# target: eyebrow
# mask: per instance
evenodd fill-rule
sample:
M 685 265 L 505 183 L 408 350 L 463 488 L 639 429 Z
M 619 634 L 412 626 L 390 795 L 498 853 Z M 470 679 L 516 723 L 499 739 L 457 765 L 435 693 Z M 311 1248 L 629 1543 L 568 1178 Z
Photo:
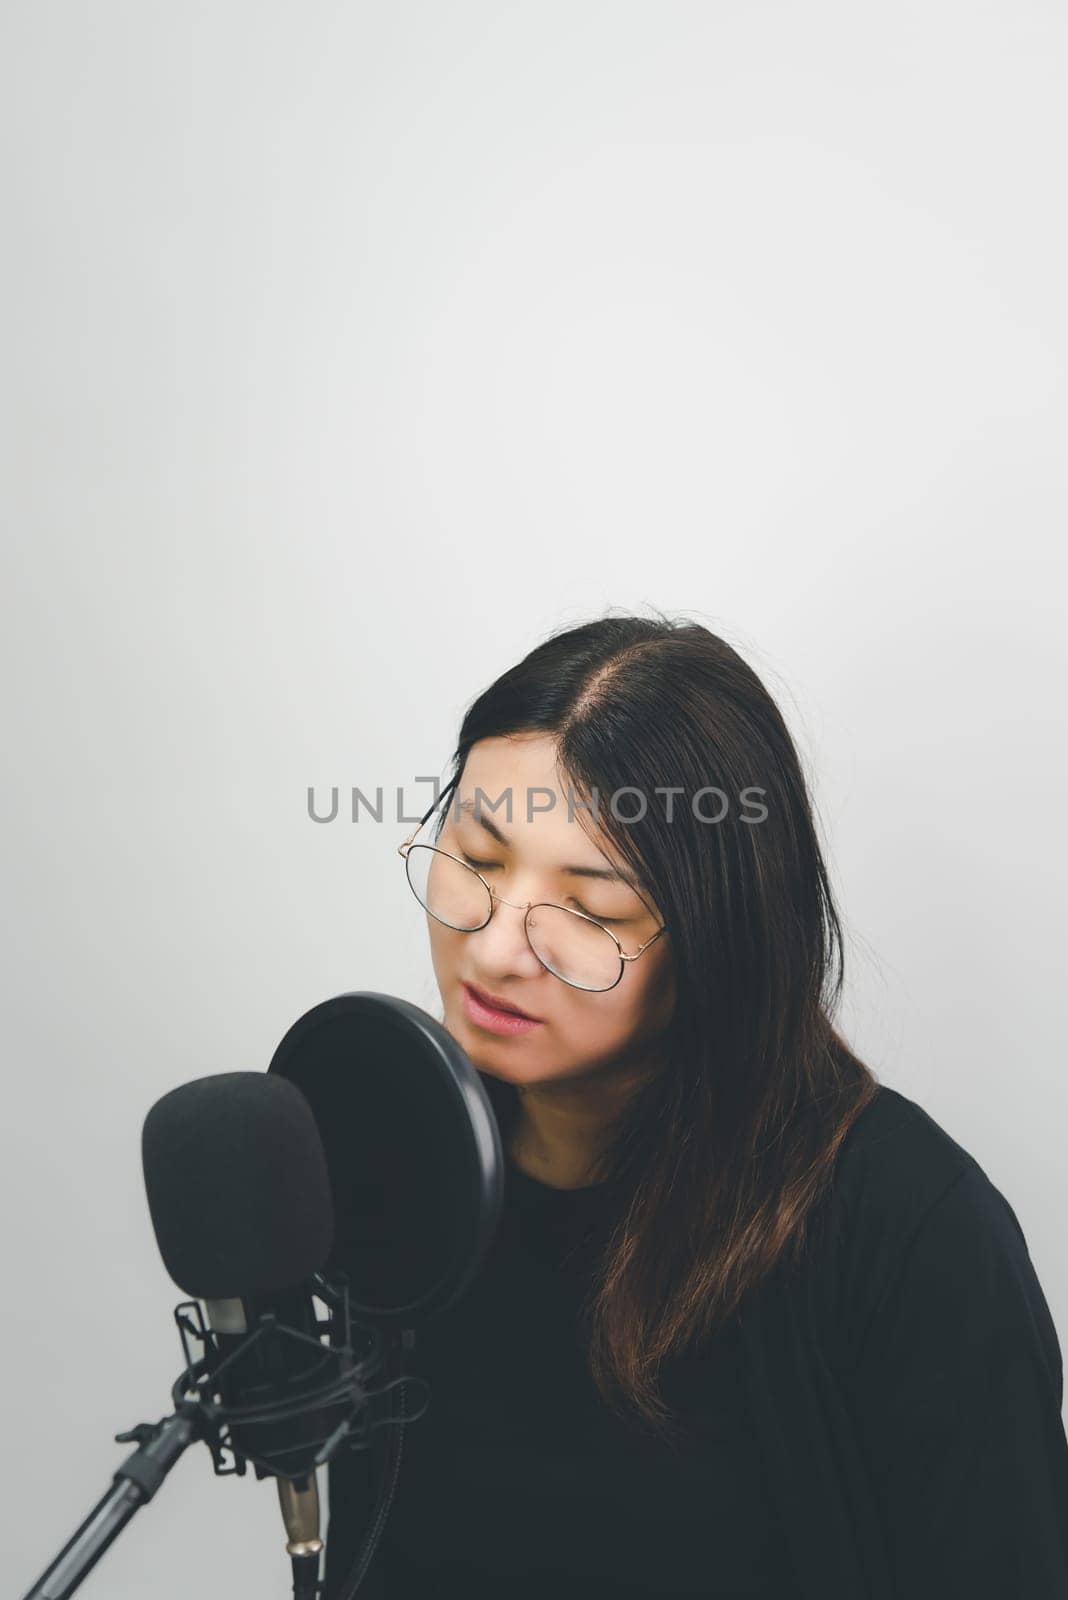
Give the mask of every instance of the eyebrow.
M 636 881 L 629 873 L 612 868 L 600 868 L 576 865 L 560 868 L 562 873 L 573 876 L 599 880 L 623 882 L 637 891 L 638 885 Z M 476 803 L 471 800 L 460 801 L 458 810 L 472 815 L 477 823 L 489 832 L 496 841 L 506 848 L 510 848 L 510 842 L 507 837 L 491 819 L 476 813 Z

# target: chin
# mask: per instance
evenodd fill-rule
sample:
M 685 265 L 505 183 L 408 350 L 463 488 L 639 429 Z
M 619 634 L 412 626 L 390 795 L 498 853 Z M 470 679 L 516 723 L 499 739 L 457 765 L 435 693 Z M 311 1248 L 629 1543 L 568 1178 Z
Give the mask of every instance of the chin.
M 525 1081 L 522 1075 L 509 1070 L 507 1063 L 503 1064 L 485 1058 L 483 1052 L 476 1047 L 470 1050 L 463 1046 L 471 1064 L 478 1071 L 506 1083 L 517 1085 L 522 1085 Z

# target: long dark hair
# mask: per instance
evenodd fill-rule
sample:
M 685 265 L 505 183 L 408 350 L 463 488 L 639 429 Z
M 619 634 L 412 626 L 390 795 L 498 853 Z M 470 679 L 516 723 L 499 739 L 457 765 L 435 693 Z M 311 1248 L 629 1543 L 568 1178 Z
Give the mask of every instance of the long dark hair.
M 594 1174 L 613 1204 L 613 1220 L 582 1311 L 589 1369 L 603 1400 L 620 1416 L 627 1410 L 673 1444 L 680 1435 L 656 1383 L 663 1362 L 700 1346 L 779 1263 L 800 1261 L 817 1203 L 826 1192 L 841 1142 L 880 1084 L 831 1024 L 843 985 L 843 942 L 801 763 L 780 711 L 754 671 L 727 642 L 698 623 L 657 613 L 654 618 L 609 615 L 554 632 L 478 696 L 464 716 L 445 793 L 459 782 L 470 749 L 482 739 L 534 731 L 554 736 L 559 769 L 581 798 L 600 797 L 594 819 L 653 899 L 669 932 L 677 999 L 661 1070 L 638 1088 L 615 1123 Z M 506 1143 L 519 1105 L 516 1086 L 481 1072 Z M 655 793 L 666 786 L 682 788 L 671 809 Z M 647 798 L 644 816 L 632 796 L 607 799 L 631 788 Z

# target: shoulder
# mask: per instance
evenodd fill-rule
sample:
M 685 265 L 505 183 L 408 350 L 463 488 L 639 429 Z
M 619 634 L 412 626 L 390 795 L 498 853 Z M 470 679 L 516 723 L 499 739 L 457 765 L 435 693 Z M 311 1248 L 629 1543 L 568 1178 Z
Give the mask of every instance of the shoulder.
M 880 1084 L 875 1095 L 852 1125 L 839 1152 L 832 1184 L 832 1203 L 840 1220 L 847 1217 L 854 1227 L 890 1241 L 908 1236 L 928 1211 L 967 1172 L 985 1175 L 974 1156 L 917 1102 L 889 1086 Z
M 866 1277 L 886 1278 L 936 1205 L 970 1173 L 981 1190 L 986 1177 L 976 1159 L 917 1102 L 882 1082 L 845 1137 L 826 1198 L 831 1237 L 838 1252 L 838 1267 L 856 1282 Z
M 951 1214 L 972 1219 L 975 1229 L 1008 1227 L 1012 1235 L 1023 1243 L 1023 1231 L 1006 1197 L 998 1190 L 974 1155 L 916 1101 L 887 1085 L 879 1085 L 876 1095 L 852 1125 L 838 1154 L 828 1202 L 838 1237 L 848 1235 L 865 1254 L 884 1253 L 888 1259 L 908 1246 L 935 1215 Z
M 853 1125 L 840 1150 L 828 1199 L 829 1230 L 823 1275 L 843 1364 L 855 1364 L 876 1321 L 889 1315 L 930 1314 L 937 1306 L 947 1318 L 972 1312 L 1008 1293 L 1022 1295 L 1047 1323 L 1048 1313 L 1035 1277 L 1022 1227 L 1007 1197 L 992 1182 L 977 1159 L 916 1101 L 884 1084 Z

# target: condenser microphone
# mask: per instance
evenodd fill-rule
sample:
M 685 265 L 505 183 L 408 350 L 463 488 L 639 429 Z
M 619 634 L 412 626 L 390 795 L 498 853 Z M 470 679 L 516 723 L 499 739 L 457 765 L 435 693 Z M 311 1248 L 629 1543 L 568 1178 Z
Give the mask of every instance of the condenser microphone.
M 179 1288 L 203 1301 L 212 1335 L 205 1364 L 228 1415 L 229 1446 L 238 1462 L 251 1461 L 258 1477 L 275 1475 L 294 1568 L 306 1568 L 304 1586 L 313 1594 L 322 1549 L 315 1464 L 324 1440 L 343 1426 L 354 1405 L 350 1377 L 336 1349 L 321 1343 L 309 1282 L 325 1263 L 333 1241 L 332 1202 L 320 1132 L 304 1097 L 291 1083 L 256 1072 L 231 1072 L 198 1079 L 172 1090 L 152 1106 L 142 1128 L 142 1162 L 150 1214 L 164 1266 Z
M 142 1128 L 142 1162 L 150 1215 L 164 1265 L 179 1288 L 203 1301 L 221 1353 L 235 1348 L 265 1316 L 312 1336 L 313 1310 L 307 1281 L 325 1265 L 333 1240 L 332 1202 L 321 1137 L 305 1098 L 292 1084 L 257 1072 L 231 1072 L 198 1079 L 172 1090 L 152 1106 Z M 230 1403 L 250 1407 L 273 1396 L 280 1401 L 313 1385 L 329 1354 L 317 1355 L 312 1344 L 265 1338 L 223 1375 Z M 232 1443 L 246 1457 L 300 1473 L 311 1465 L 312 1455 L 292 1427 L 262 1423 L 230 1426 Z

